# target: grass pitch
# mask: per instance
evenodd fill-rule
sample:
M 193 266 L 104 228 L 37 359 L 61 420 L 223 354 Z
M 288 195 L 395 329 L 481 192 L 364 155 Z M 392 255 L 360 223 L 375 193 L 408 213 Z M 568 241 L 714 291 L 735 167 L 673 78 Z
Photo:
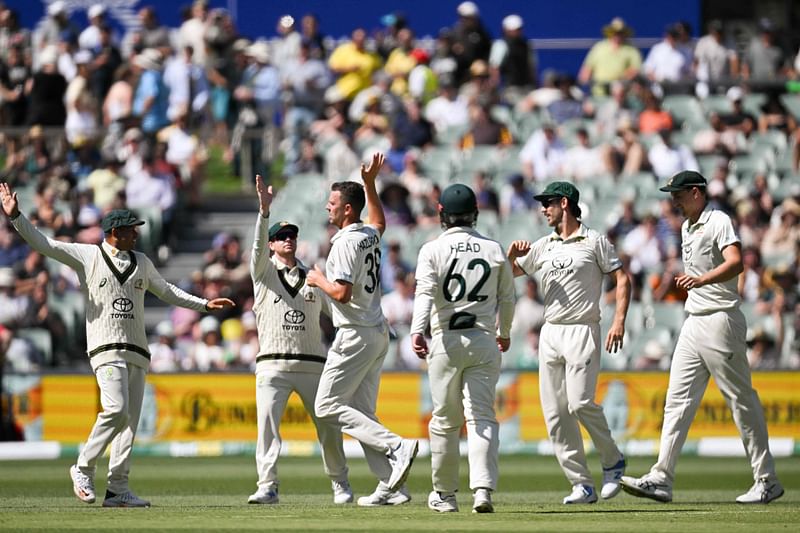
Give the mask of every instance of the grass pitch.
M 408 482 L 414 500 L 401 507 L 361 508 L 354 505 L 335 506 L 319 458 L 281 458 L 281 502 L 275 506 L 246 505 L 247 496 L 255 490 L 255 465 L 252 457 L 192 458 L 133 458 L 131 486 L 137 494 L 152 501 L 152 509 L 103 509 L 100 504 L 105 488 L 105 461 L 97 476 L 98 503 L 87 505 L 73 497 L 68 469 L 73 460 L 0 462 L 0 531 L 39 529 L 62 531 L 73 529 L 110 530 L 163 530 L 210 531 L 217 530 L 414 532 L 419 531 L 615 531 L 671 531 L 748 531 L 800 531 L 800 458 L 778 459 L 777 468 L 787 494 L 770 505 L 744 506 L 733 503 L 735 498 L 752 484 L 749 466 L 744 458 L 721 459 L 682 457 L 679 463 L 673 503 L 665 504 L 634 498 L 623 493 L 612 500 L 591 505 L 566 506 L 559 503 L 570 488 L 553 457 L 502 456 L 500 486 L 495 495 L 495 515 L 471 514 L 471 496 L 466 483 L 466 462 L 462 464 L 462 492 L 457 496 L 462 512 L 439 515 L 427 509 L 426 500 L 430 487 L 430 458 L 417 459 Z M 375 483 L 363 460 L 351 460 L 351 482 L 357 497 L 372 492 Z M 631 458 L 627 473 L 640 476 L 651 465 L 653 458 Z M 599 474 L 600 468 L 596 457 L 590 457 L 590 466 Z

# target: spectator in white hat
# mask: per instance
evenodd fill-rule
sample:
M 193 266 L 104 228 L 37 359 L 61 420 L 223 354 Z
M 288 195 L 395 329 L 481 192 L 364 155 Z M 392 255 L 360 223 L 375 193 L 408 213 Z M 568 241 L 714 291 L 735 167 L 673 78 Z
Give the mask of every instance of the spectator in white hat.
M 480 18 L 477 5 L 471 1 L 461 2 L 457 9 L 459 18 L 452 30 L 452 40 L 450 53 L 456 60 L 455 82 L 459 86 L 470 78 L 470 66 L 477 60 L 488 61 L 492 43 L 491 38 Z
M 505 17 L 502 22 L 503 36 L 492 44 L 489 59 L 489 64 L 493 81 L 505 88 L 506 98 L 510 95 L 515 103 L 520 98 L 524 90 L 532 88 L 535 84 L 536 77 L 535 60 L 532 48 L 523 32 L 523 18 L 516 14 L 512 14 Z
M 106 23 L 105 17 L 106 7 L 102 4 L 97 3 L 88 8 L 87 13 L 87 17 L 89 21 L 89 26 L 80 33 L 78 40 L 79 47 L 84 50 L 94 51 L 100 46 L 100 27 Z
M 78 35 L 78 30 L 76 26 L 68 20 L 67 6 L 63 0 L 57 0 L 48 5 L 47 10 L 47 18 L 42 25 L 41 29 L 37 30 L 33 41 L 36 43 L 36 50 L 40 53 L 50 45 L 58 45 L 63 33 L 66 32 L 76 36 Z

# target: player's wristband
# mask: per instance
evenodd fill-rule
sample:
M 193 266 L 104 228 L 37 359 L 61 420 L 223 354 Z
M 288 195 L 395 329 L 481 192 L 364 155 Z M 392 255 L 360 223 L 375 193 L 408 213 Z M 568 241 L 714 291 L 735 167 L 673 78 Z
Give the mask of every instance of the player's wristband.
M 18 211 L 16 215 L 9 217 L 9 220 L 13 222 L 13 221 L 17 220 L 20 216 L 21 215 L 21 211 Z

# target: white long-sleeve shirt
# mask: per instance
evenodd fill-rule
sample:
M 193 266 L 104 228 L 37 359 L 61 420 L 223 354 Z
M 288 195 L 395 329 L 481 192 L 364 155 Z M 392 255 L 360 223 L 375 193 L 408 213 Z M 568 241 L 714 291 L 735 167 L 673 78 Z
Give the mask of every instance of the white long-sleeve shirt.
M 320 314 L 327 303 L 323 292 L 306 284 L 307 267 L 297 260 L 295 266 L 291 267 L 283 263 L 275 256 L 271 257 L 268 245 L 268 220 L 259 214 L 256 224 L 250 266 L 255 298 L 253 309 L 256 316 L 260 349 L 257 357 L 256 372 L 268 369 L 303 372 L 321 372 L 327 356 L 323 346 L 319 318 Z
M 472 228 L 454 227 L 445 231 L 436 239 L 425 244 L 419 252 L 416 274 L 417 284 L 411 333 L 423 334 L 430 320 L 432 336 L 450 330 L 467 329 L 480 329 L 509 339 L 515 304 L 514 285 L 511 267 L 499 243 L 483 236 Z
M 93 369 L 105 363 L 123 361 L 145 368 L 149 367 L 150 357 L 144 323 L 144 301 L 145 291 L 149 291 L 168 304 L 185 307 L 199 311 L 205 311 L 208 300 L 191 295 L 166 281 L 158 272 L 150 259 L 142 253 L 120 251 L 104 241 L 100 246 L 62 242 L 48 238 L 35 228 L 25 216 L 20 214 L 12 223 L 22 237 L 33 249 L 74 269 L 78 275 L 82 291 L 86 300 L 87 351 Z

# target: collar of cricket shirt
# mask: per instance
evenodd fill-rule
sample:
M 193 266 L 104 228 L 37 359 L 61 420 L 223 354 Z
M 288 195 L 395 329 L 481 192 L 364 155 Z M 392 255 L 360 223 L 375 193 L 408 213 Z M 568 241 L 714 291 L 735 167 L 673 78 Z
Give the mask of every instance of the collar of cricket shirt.
M 692 232 L 705 225 L 708 221 L 714 209 L 707 204 L 703 210 L 698 218 L 697 222 L 693 224 L 687 220 L 687 227 L 689 232 Z
M 588 238 L 588 228 L 582 223 L 580 223 L 579 228 L 571 235 L 565 239 L 562 239 L 560 235 L 554 230 L 550 236 L 550 241 L 556 241 L 569 242 L 582 240 Z
M 352 232 L 361 230 L 365 225 L 362 221 L 358 221 L 360 222 L 355 222 L 343 227 L 336 232 L 331 239 L 331 243 L 338 239 L 342 235 L 348 232 Z

